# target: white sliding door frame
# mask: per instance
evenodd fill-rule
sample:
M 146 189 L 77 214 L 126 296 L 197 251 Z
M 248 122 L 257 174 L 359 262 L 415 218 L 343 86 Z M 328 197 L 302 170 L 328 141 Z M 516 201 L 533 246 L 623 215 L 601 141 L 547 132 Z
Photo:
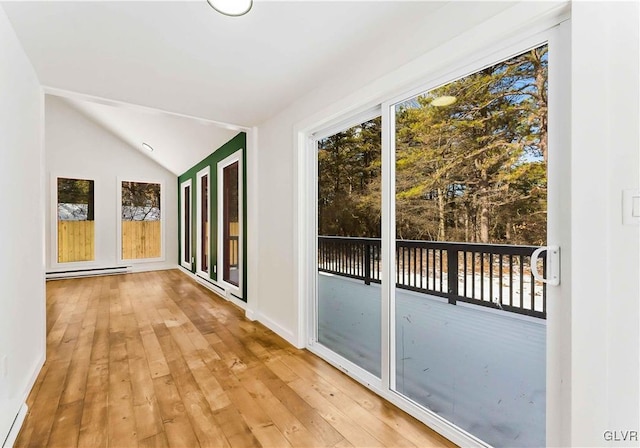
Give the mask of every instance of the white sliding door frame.
M 295 129 L 298 146 L 298 195 L 300 286 L 299 318 L 301 335 L 300 346 L 304 346 L 454 442 L 464 446 L 489 446 L 483 441 L 408 398 L 393 391 L 394 377 L 393 355 L 395 276 L 395 156 L 394 107 L 398 103 L 463 77 L 543 44 L 549 44 L 549 157 L 548 244 L 568 244 L 567 237 L 571 222 L 564 222 L 562 207 L 566 207 L 559 198 L 570 186 L 568 158 L 562 151 L 568 151 L 567 138 L 569 128 L 568 101 L 566 91 L 570 90 L 567 78 L 570 68 L 569 22 L 566 15 L 552 23 L 546 22 L 533 27 L 531 33 L 502 41 L 476 54 L 474 60 L 426 76 L 424 82 L 412 84 L 400 92 L 397 88 L 373 100 L 368 96 L 359 110 L 351 105 L 345 107 L 342 115 L 334 113 L 331 118 L 318 120 Z M 317 296 L 317 140 L 347 128 L 344 123 L 356 124 L 360 113 L 381 106 L 382 122 L 382 256 L 383 261 L 382 284 L 382 379 L 377 378 L 318 343 L 316 318 Z M 550 315 L 547 321 L 547 445 L 558 445 L 562 435 L 562 417 L 567 418 L 570 408 L 567 365 L 562 359 L 560 346 L 566 346 L 570 338 L 570 313 L 564 312 L 560 315 L 552 315 L 555 306 L 568 296 L 564 288 L 550 287 L 547 291 Z M 562 260 L 565 268 L 568 261 Z
M 365 369 L 333 351 L 325 346 L 319 341 L 317 321 L 315 317 L 318 309 L 317 284 L 317 277 L 318 267 L 317 258 L 313 258 L 310 269 L 313 292 L 311 296 L 308 321 L 309 329 L 309 347 L 315 353 L 337 366 L 342 370 L 358 378 L 368 385 L 380 389 L 383 385 L 382 380 Z M 313 156 L 313 162 L 309 167 L 313 175 L 309 177 L 314 181 L 312 187 L 314 201 L 310 206 L 313 211 L 313 217 L 311 222 L 313 237 L 309 243 L 310 253 L 317 253 L 318 247 L 317 243 L 318 229 L 318 190 L 317 186 L 318 172 L 317 154 L 319 141 L 333 135 L 381 116 L 380 105 L 364 110 L 350 116 L 346 120 L 342 120 L 319 131 L 310 135 L 307 144 L 307 149 Z M 381 347 L 381 355 L 384 359 L 384 342 Z M 384 326 L 384 314 L 380 325 Z M 384 377 L 384 368 L 381 373 Z

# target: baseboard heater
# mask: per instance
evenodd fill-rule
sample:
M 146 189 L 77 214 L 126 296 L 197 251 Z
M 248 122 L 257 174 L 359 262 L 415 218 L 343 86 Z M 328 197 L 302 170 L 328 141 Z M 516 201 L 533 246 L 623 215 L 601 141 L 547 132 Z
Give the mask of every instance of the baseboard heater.
M 113 275 L 132 272 L 132 266 L 120 266 L 118 267 L 112 267 L 88 269 L 84 269 L 46 272 L 46 279 L 49 280 L 94 276 Z

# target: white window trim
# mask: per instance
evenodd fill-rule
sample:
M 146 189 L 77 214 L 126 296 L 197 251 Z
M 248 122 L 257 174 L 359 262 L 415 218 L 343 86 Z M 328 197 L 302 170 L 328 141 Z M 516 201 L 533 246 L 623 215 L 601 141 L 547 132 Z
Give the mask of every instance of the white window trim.
M 165 211 L 165 191 L 163 181 L 135 178 L 125 178 L 117 177 L 116 197 L 117 206 L 116 227 L 116 249 L 117 251 L 116 258 L 118 265 L 126 265 L 142 263 L 159 262 L 165 261 L 165 223 L 166 219 L 164 215 Z M 122 256 L 122 182 L 130 182 L 156 184 L 160 184 L 160 200 L 161 246 L 161 253 L 160 257 L 132 259 L 124 259 Z
M 196 229 L 197 234 L 196 263 L 196 274 L 204 277 L 209 280 L 210 279 L 211 263 L 211 253 L 210 248 L 207 252 L 207 261 L 208 271 L 201 270 L 202 252 L 202 209 L 201 205 L 202 189 L 202 177 L 208 176 L 207 204 L 207 210 L 209 214 L 209 218 L 207 221 L 209 240 L 209 249 L 211 245 L 211 182 L 210 167 L 207 166 L 196 174 L 196 218 L 197 222 Z
M 98 238 L 100 227 L 99 221 L 98 196 L 97 192 L 99 184 L 95 176 L 61 173 L 50 173 L 50 221 L 50 262 L 51 270 L 68 270 L 93 268 L 99 265 L 99 238 Z M 86 180 L 92 180 L 94 183 L 94 260 L 87 261 L 63 262 L 58 261 L 58 178 Z
M 333 135 L 381 116 L 381 108 L 379 104 L 348 116 L 346 119 L 339 120 L 335 123 L 328 126 L 322 129 L 317 132 L 313 132 L 311 135 L 315 141 L 318 141 Z
M 180 184 L 179 194 L 180 192 L 180 237 L 180 266 L 181 266 L 190 271 L 192 270 L 192 261 L 187 262 L 183 260 L 187 244 L 191 245 L 191 241 L 186 242 L 184 238 L 185 218 L 185 205 L 184 196 L 185 190 L 188 186 L 190 188 L 189 201 L 192 205 L 193 201 L 193 194 L 192 179 L 188 179 Z M 193 213 L 190 213 L 190 225 L 192 218 Z M 193 260 L 193 253 L 191 253 L 190 259 Z M 193 228 L 192 224 L 190 228 Z
M 243 250 L 245 242 L 243 237 L 244 229 L 243 180 L 243 166 L 242 159 L 243 149 L 241 148 L 226 158 L 217 163 L 217 250 L 217 259 L 215 268 L 217 283 L 222 286 L 225 290 L 226 295 L 240 299 L 243 299 L 243 285 L 244 263 Z M 229 283 L 224 281 L 221 267 L 224 254 L 223 233 L 223 221 L 224 217 L 222 211 L 224 196 L 223 186 L 224 168 L 238 161 L 238 169 L 239 173 L 238 178 L 239 208 L 239 246 L 238 273 L 239 277 L 238 286 Z
M 317 196 L 317 157 L 314 151 L 317 137 L 329 135 L 340 130 L 342 123 L 353 123 L 355 118 L 368 109 L 381 105 L 383 117 L 383 163 L 393 163 L 394 157 L 390 150 L 391 128 L 384 124 L 390 122 L 390 108 L 406 99 L 448 83 L 542 44 L 549 43 L 549 90 L 555 89 L 556 95 L 563 96 L 559 91 L 570 88 L 564 77 L 570 71 L 551 66 L 570 59 L 567 14 L 546 20 L 531 27 L 532 32 L 495 43 L 477 54 L 475 61 L 467 62 L 435 72 L 422 74 L 423 82 L 407 84 L 404 89 L 391 88 L 374 98 L 363 95 L 360 108 L 352 102 L 343 108 L 342 114 L 334 113 L 328 118 L 320 118 L 313 122 L 300 123 L 293 131 L 297 144 L 297 208 L 298 304 L 298 347 L 306 347 L 377 393 L 459 445 L 468 446 L 488 446 L 484 442 L 425 408 L 392 390 L 390 356 L 393 319 L 390 319 L 393 284 L 392 262 L 384 263 L 383 282 L 387 287 L 383 288 L 382 309 L 382 378 L 381 382 L 363 369 L 318 344 L 315 323 L 316 286 L 317 204 L 312 203 Z M 559 345 L 570 338 L 570 333 L 559 327 L 568 325 L 558 319 L 548 328 L 547 384 L 547 444 L 556 445 L 561 438 L 561 416 L 570 413 L 570 403 L 564 399 L 570 386 L 559 362 L 560 350 L 551 344 Z M 393 199 L 388 186 L 394 184 L 393 173 L 383 171 L 382 186 L 383 198 L 382 237 L 387 243 L 382 246 L 382 258 L 388 260 L 394 256 L 390 236 L 394 234 L 394 226 L 389 217 Z M 570 179 L 560 179 L 563 169 L 556 166 L 549 173 L 549 185 L 554 184 L 556 193 L 570 186 Z M 565 123 L 566 106 L 550 95 L 549 114 L 558 116 Z M 557 126 L 553 135 L 549 132 L 550 147 L 553 142 L 566 142 L 566 131 Z M 548 241 L 551 245 L 564 230 L 548 226 Z M 560 292 L 549 289 L 548 301 L 561 300 Z M 559 207 L 558 198 L 549 198 L 549 211 L 553 203 Z

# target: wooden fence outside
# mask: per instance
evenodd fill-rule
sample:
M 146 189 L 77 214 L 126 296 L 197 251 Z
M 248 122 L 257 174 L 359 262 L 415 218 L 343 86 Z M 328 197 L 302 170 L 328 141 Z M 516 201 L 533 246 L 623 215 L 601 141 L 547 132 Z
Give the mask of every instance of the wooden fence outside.
M 230 236 L 239 236 L 239 222 L 231 222 L 229 223 L 230 229 Z
M 58 221 L 58 263 L 86 261 L 91 261 L 95 259 L 95 221 Z M 160 258 L 161 254 L 161 221 L 122 221 L 122 259 Z
M 161 221 L 122 221 L 122 259 L 128 259 L 160 258 L 161 254 Z
M 229 231 L 230 235 L 229 248 L 229 260 L 230 266 L 234 267 L 238 266 L 239 260 L 239 232 L 240 228 L 239 226 L 239 222 L 229 222 L 230 227 Z
M 58 263 L 82 261 L 91 261 L 95 259 L 95 232 L 94 221 L 62 221 L 58 220 Z

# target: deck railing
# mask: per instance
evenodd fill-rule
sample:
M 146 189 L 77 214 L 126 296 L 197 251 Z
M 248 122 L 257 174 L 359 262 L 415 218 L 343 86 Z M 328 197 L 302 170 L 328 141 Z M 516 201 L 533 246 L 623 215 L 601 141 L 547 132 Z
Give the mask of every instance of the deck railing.
M 530 269 L 531 255 L 537 246 L 502 245 L 405 240 L 397 240 L 395 279 L 397 288 L 443 297 L 453 304 L 464 302 L 498 309 L 539 318 L 546 318 L 546 288 L 544 284 L 534 279 Z M 360 280 L 367 284 L 381 282 L 381 239 L 318 236 L 318 267 L 320 271 Z M 546 267 L 543 257 L 539 270 L 545 273 Z

